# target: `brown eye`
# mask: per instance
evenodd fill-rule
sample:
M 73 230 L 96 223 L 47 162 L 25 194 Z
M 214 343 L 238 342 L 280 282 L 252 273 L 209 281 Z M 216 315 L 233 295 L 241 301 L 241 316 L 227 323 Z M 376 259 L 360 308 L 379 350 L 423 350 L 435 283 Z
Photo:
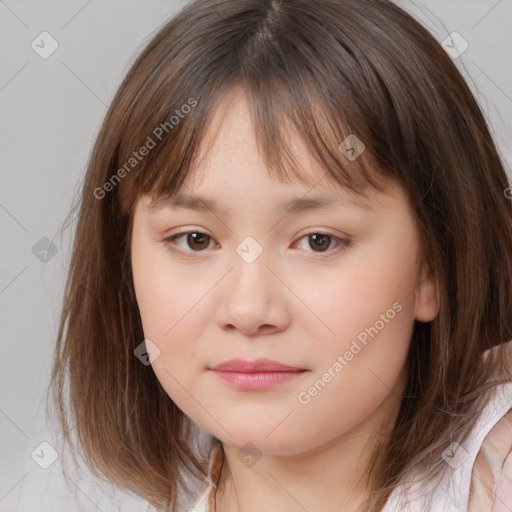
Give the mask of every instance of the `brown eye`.
M 187 234 L 186 242 L 189 247 L 195 250 L 201 250 L 207 248 L 209 244 L 210 239 L 209 235 L 203 233 L 199 233 L 195 232 Z
M 176 245 L 181 250 L 185 252 L 200 252 L 207 248 L 212 240 L 210 236 L 204 233 L 198 232 L 187 232 L 183 233 L 176 234 L 164 240 L 165 244 L 171 246 Z M 185 244 L 180 244 L 176 242 L 181 239 L 185 240 Z
M 332 239 L 329 235 L 323 234 L 314 234 L 308 236 L 309 240 L 309 246 L 313 249 L 319 249 L 322 253 L 329 248 Z
M 299 242 L 299 249 L 300 247 L 300 242 L 304 239 L 308 240 L 307 246 L 303 249 L 309 252 L 321 253 L 334 252 L 331 248 L 333 246 L 338 248 L 338 250 L 342 250 L 351 246 L 351 241 L 346 239 L 341 239 L 338 237 L 324 233 L 317 232 L 304 235 Z

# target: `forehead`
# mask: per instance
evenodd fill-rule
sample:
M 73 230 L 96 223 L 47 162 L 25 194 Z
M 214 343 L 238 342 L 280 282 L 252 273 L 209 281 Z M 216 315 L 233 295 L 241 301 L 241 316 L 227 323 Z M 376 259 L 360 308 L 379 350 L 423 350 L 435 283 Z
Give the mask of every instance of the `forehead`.
M 252 116 L 254 108 L 243 89 L 235 87 L 227 92 L 213 108 L 200 144 L 196 147 L 184 180 L 178 190 L 153 189 L 148 205 L 156 207 L 162 205 L 191 207 L 199 209 L 202 198 L 204 206 L 213 210 L 215 205 L 208 198 L 218 197 L 220 203 L 226 202 L 230 192 L 237 193 L 245 189 L 264 196 L 268 202 L 286 204 L 301 210 L 316 202 L 335 198 L 366 208 L 379 201 L 378 191 L 369 185 L 359 188 L 359 193 L 328 171 L 315 154 L 306 146 L 303 138 L 299 137 L 285 116 L 279 118 L 279 127 L 285 143 L 284 153 L 291 156 L 291 160 L 284 159 L 276 172 L 268 166 L 268 154 L 261 146 L 261 133 L 256 133 Z M 351 171 L 357 170 L 352 166 Z
M 192 186 L 186 184 L 172 194 L 164 194 L 144 197 L 144 205 L 150 214 L 165 209 L 179 209 L 207 213 L 214 213 L 226 218 L 231 218 L 238 205 L 244 207 L 254 204 L 275 212 L 278 216 L 303 214 L 309 212 L 340 208 L 347 212 L 351 211 L 361 217 L 369 217 L 392 207 L 395 202 L 404 200 L 402 193 L 396 187 L 383 194 L 373 189 L 363 196 L 337 183 L 329 176 L 324 174 L 314 182 L 304 182 L 284 183 L 274 178 L 269 177 L 261 170 L 239 175 L 237 179 L 232 178 L 228 183 L 221 181 L 211 168 L 202 173 L 202 178 Z M 257 172 L 263 175 L 255 180 L 253 174 Z M 213 177 L 208 173 L 213 173 Z
M 193 190 L 204 186 L 229 184 L 233 180 L 246 178 L 249 185 L 249 175 L 255 177 L 254 169 L 258 170 L 258 177 L 266 181 L 266 185 L 276 189 L 281 184 L 298 190 L 315 188 L 320 193 L 336 192 L 342 188 L 320 164 L 284 117 L 280 123 L 281 131 L 286 137 L 286 150 L 293 155 L 292 165 L 288 165 L 285 173 L 272 173 L 266 166 L 263 149 L 260 145 L 254 127 L 250 104 L 244 91 L 235 87 L 220 103 L 213 112 L 203 139 L 195 152 L 194 161 L 183 184 Z
M 311 160 L 308 166 L 303 159 L 303 169 L 289 180 L 285 180 L 280 177 L 270 175 L 263 164 L 247 166 L 247 159 L 224 164 L 221 158 L 191 170 L 184 183 L 179 189 L 169 194 L 165 193 L 146 196 L 145 203 L 151 213 L 165 208 L 194 210 L 200 212 L 215 212 L 230 218 L 230 212 L 241 199 L 247 199 L 246 205 L 252 202 L 264 204 L 279 215 L 304 213 L 308 211 L 327 209 L 331 207 L 341 207 L 355 211 L 365 215 L 374 213 L 381 207 L 385 206 L 397 191 L 391 187 L 386 195 L 368 187 L 364 196 L 337 182 L 331 176 L 314 165 Z

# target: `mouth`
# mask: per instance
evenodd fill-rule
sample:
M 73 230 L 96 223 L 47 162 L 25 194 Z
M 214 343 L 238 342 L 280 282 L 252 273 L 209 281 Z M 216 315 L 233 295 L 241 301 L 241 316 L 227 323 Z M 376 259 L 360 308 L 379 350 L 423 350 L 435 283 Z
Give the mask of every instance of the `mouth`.
M 285 364 L 267 359 L 259 359 L 255 361 L 249 361 L 238 359 L 234 359 L 215 366 L 209 369 L 226 382 L 240 389 L 262 389 L 272 387 L 293 380 L 310 371 L 310 370 Z

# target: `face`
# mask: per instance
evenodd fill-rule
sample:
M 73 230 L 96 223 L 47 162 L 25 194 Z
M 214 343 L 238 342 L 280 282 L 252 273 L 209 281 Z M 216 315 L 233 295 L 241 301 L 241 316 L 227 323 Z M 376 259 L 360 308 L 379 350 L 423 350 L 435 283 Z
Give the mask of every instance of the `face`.
M 298 144 L 299 162 L 309 162 L 310 183 L 283 183 L 269 177 L 257 150 L 247 102 L 242 94 L 233 94 L 225 105 L 219 132 L 204 164 L 179 192 L 198 200 L 203 209 L 183 200 L 151 207 L 149 195 L 140 198 L 134 214 L 131 247 L 132 267 L 135 291 L 153 371 L 170 397 L 187 416 L 223 442 L 239 448 L 252 441 L 262 452 L 285 455 L 312 449 L 350 431 L 383 409 L 402 381 L 414 320 L 431 321 L 438 312 L 431 281 L 419 268 L 420 250 L 412 213 L 398 186 L 385 195 L 374 193 L 368 203 L 327 179 Z M 261 357 L 294 368 L 231 368 L 234 372 L 212 370 L 216 365 L 235 359 L 253 362 Z M 332 201 L 328 205 L 300 209 L 283 206 L 298 198 Z

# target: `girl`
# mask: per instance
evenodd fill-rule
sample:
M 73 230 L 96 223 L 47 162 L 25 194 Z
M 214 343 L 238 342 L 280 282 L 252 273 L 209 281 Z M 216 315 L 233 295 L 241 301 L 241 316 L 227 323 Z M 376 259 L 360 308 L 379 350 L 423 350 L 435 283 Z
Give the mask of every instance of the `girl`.
M 215 512 L 281 511 L 511 511 L 512 384 L 510 343 L 512 336 L 512 235 L 510 185 L 481 111 L 453 61 L 425 28 L 389 0 L 196 0 L 160 29 L 133 65 L 116 94 L 94 146 L 84 184 L 52 379 L 66 442 L 73 426 L 86 462 L 96 475 L 138 494 L 159 510 Z

